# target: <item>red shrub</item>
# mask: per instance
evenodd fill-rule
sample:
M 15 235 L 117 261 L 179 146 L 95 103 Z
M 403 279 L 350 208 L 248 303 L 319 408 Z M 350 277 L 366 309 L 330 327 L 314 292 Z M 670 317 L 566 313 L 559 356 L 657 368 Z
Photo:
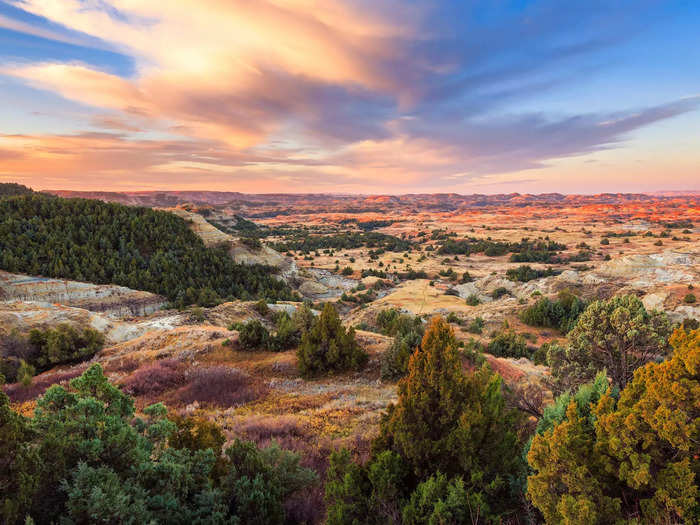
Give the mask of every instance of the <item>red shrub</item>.
M 268 442 L 273 439 L 279 442 L 281 439 L 292 436 L 295 437 L 303 437 L 305 434 L 299 424 L 298 420 L 293 416 L 274 416 L 252 415 L 239 422 L 232 428 L 232 432 L 236 435 L 260 444 Z
M 123 390 L 130 395 L 140 396 L 155 395 L 180 386 L 184 385 L 185 375 L 183 369 L 182 364 L 176 360 L 169 359 L 152 363 L 142 367 L 131 374 L 122 382 Z
M 134 371 L 139 368 L 140 362 L 136 359 L 132 357 L 125 357 L 118 359 L 113 359 L 106 363 L 104 367 L 106 373 L 130 373 Z
M 211 367 L 193 369 L 187 375 L 188 384 L 175 392 L 174 398 L 187 405 L 196 401 L 203 405 L 215 406 L 223 408 L 238 406 L 258 399 L 267 393 L 267 389 L 263 383 L 240 370 L 223 366 L 213 366 Z
M 70 370 L 54 372 L 48 372 L 35 377 L 30 385 L 26 387 L 20 383 L 5 385 L 3 389 L 12 402 L 20 403 L 34 399 L 42 395 L 51 386 L 55 384 L 60 384 L 66 386 L 70 380 L 81 375 L 85 371 L 86 367 L 82 366 Z

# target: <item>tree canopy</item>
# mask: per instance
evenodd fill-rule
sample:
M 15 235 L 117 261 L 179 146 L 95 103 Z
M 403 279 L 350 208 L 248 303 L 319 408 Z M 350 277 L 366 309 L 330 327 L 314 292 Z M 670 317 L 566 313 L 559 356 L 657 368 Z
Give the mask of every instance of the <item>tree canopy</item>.
M 228 299 L 262 297 L 285 299 L 293 298 L 287 284 L 271 275 L 270 267 L 237 264 L 231 259 L 226 246 L 207 248 L 182 218 L 168 212 L 84 199 L 64 199 L 35 193 L 0 200 L 0 268 L 7 271 L 104 284 L 112 283 L 163 295 L 180 306 L 196 303 L 209 307 Z
M 632 380 L 620 391 L 618 400 L 614 390 L 607 389 L 587 406 L 580 406 L 575 399 L 570 399 L 564 418 L 534 438 L 527 457 L 533 473 L 528 479 L 528 495 L 548 523 L 593 524 L 624 523 L 696 523 L 700 515 L 698 500 L 700 421 L 700 330 L 689 332 L 679 329 L 673 335 L 670 341 L 674 351 L 670 359 L 661 363 L 649 363 L 635 371 Z

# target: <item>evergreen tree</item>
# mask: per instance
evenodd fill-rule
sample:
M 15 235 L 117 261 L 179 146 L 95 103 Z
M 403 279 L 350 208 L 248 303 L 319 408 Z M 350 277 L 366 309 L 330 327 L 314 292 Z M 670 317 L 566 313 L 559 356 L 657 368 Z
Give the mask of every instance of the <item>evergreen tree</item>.
M 420 348 L 410 358 L 408 375 L 399 382 L 397 405 L 390 406 L 387 414 L 382 422 L 380 436 L 375 444 L 376 450 L 387 449 L 395 451 L 406 461 L 416 479 L 425 480 L 438 471 L 450 478 L 463 477 L 468 491 L 476 497 L 481 493 L 493 513 L 500 514 L 512 510 L 517 504 L 509 483 L 522 469 L 515 426 L 518 415 L 505 405 L 500 377 L 486 368 L 464 375 L 454 335 L 448 323 L 436 317 L 427 329 Z
M 329 372 L 356 370 L 364 366 L 368 358 L 367 353 L 361 349 L 355 338 L 355 332 L 353 328 L 347 329 L 343 326 L 336 309 L 331 303 L 326 303 L 320 315 L 314 321 L 311 329 L 303 334 L 300 346 L 297 353 L 299 370 L 303 376 L 313 376 Z
M 660 363 L 649 363 L 635 372 L 633 378 L 616 399 L 614 390 L 605 391 L 596 404 L 582 408 L 571 398 L 564 419 L 533 439 L 527 459 L 534 472 L 528 479 L 528 495 L 549 523 L 598 524 L 629 522 L 658 523 L 696 523 L 699 517 L 698 493 L 700 422 L 700 329 L 688 333 L 679 328 L 670 339 L 674 350 L 671 360 Z
M 614 385 L 623 388 L 632 378 L 634 371 L 641 366 L 668 353 L 668 338 L 671 332 L 671 325 L 666 315 L 655 311 L 647 312 L 643 304 L 636 296 L 628 295 L 613 298 L 607 301 L 596 301 L 590 304 L 578 320 L 576 325 L 568 335 L 569 345 L 553 356 L 549 364 L 552 368 L 552 375 L 558 383 L 557 387 L 562 391 L 592 380 L 598 371 L 606 370 Z

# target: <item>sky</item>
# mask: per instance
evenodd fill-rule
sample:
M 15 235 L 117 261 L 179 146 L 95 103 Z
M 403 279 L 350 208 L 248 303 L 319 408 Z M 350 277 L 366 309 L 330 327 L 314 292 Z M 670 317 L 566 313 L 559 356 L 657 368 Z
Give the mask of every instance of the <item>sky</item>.
M 253 192 L 412 193 L 580 193 L 700 190 L 700 2 L 696 0 L 537 0 L 429 0 L 0 0 L 0 182 L 19 182 L 37 189 L 110 190 L 207 190 Z

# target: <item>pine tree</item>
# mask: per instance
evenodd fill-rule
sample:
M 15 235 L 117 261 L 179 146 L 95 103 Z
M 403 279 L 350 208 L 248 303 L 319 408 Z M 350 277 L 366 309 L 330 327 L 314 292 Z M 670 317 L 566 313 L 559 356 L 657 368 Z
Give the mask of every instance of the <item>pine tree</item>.
M 642 523 L 695 523 L 698 519 L 698 480 L 700 476 L 700 411 L 700 329 L 688 333 L 679 328 L 669 340 L 675 351 L 670 359 L 661 363 L 650 363 L 638 369 L 617 400 L 611 390 L 604 392 L 597 404 L 580 408 L 572 398 L 564 420 L 534 438 L 527 458 L 534 472 L 528 479 L 528 495 L 548 523 L 603 524 L 635 520 Z
M 336 309 L 331 303 L 326 303 L 320 315 L 314 321 L 311 329 L 303 334 L 301 343 L 297 353 L 299 370 L 303 376 L 313 376 L 329 372 L 333 372 L 359 369 L 366 363 L 368 356 L 366 352 L 361 349 L 355 338 L 355 332 L 353 328 L 347 329 L 343 326 Z
M 375 450 L 390 449 L 399 454 L 407 463 L 416 479 L 425 480 L 437 472 L 445 474 L 448 478 L 463 477 L 468 491 L 474 495 L 482 493 L 493 511 L 498 515 L 517 506 L 512 496 L 508 480 L 517 476 L 522 467 L 515 427 L 517 414 L 506 406 L 502 391 L 501 379 L 486 367 L 465 376 L 452 329 L 442 318 L 434 318 L 424 336 L 421 346 L 410 358 L 407 376 L 399 382 L 397 404 L 390 406 L 386 416 L 382 422 L 380 435 L 375 444 Z

